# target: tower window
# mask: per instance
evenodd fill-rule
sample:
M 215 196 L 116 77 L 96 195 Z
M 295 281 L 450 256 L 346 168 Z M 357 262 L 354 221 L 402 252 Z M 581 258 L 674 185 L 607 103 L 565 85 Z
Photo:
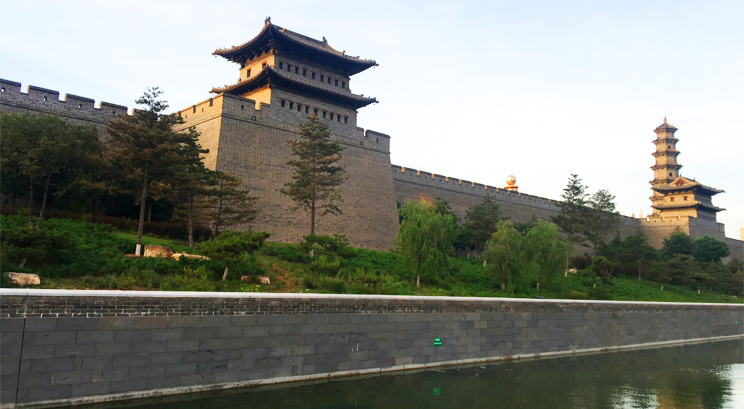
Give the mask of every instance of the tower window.
M 672 177 L 673 173 L 671 171 L 669 174 L 669 177 Z
M 322 83 L 325 79 L 325 76 L 323 75 L 320 76 L 320 80 Z
M 295 73 L 298 74 L 299 74 L 299 67 L 295 67 Z
M 341 87 L 345 89 L 345 81 L 342 81 L 341 86 Z
M 292 70 L 292 65 L 290 64 L 287 65 L 287 69 L 290 73 Z
M 674 202 L 674 199 L 676 198 L 672 197 L 670 199 L 671 202 Z
M 244 110 L 244 105 L 241 105 L 241 110 Z
M 283 66 L 283 62 L 279 62 L 279 68 L 281 69 L 285 68 Z
M 305 114 L 309 114 L 309 107 L 307 106 L 305 106 Z
M 339 115 L 337 115 L 337 122 L 340 122 L 341 120 L 341 116 Z
M 315 72 L 311 72 L 311 79 L 316 79 L 316 74 Z
M 334 113 L 330 113 L 330 120 L 333 120 L 334 118 Z
M 338 86 L 339 84 L 339 82 L 336 78 L 335 82 L 335 86 Z
M 289 109 L 294 109 L 294 104 L 291 100 L 289 103 Z
M 249 69 L 247 70 L 246 71 L 246 78 L 250 77 L 251 74 L 251 70 Z
M 303 74 L 302 74 L 305 78 L 307 75 L 307 70 L 305 69 L 303 69 Z
M 348 124 L 348 117 L 344 117 L 344 123 L 347 124 Z
M 281 107 L 285 107 L 286 102 L 285 100 L 281 100 Z
M 683 199 L 685 201 L 689 200 L 688 199 L 688 196 L 684 196 Z
M 325 118 L 326 118 L 327 114 L 327 111 L 323 111 L 323 113 L 322 117 Z
M 297 111 L 300 112 L 301 112 L 302 108 L 302 106 L 303 105 L 299 104 L 297 106 Z
M 319 110 L 318 108 L 314 108 L 314 115 L 316 115 L 317 117 Z
M 329 76 L 327 79 L 327 83 L 330 84 L 331 84 L 331 79 Z

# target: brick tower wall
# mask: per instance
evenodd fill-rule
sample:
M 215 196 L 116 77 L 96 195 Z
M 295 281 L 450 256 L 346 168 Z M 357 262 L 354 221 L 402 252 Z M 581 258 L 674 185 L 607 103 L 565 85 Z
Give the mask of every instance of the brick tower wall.
M 245 187 L 251 190 L 251 195 L 258 197 L 257 205 L 259 212 L 256 219 L 240 229 L 258 229 L 270 232 L 272 241 L 297 243 L 310 232 L 310 213 L 294 209 L 294 202 L 278 191 L 291 180 L 292 170 L 286 163 L 292 157 L 287 140 L 299 138 L 298 124 L 308 117 L 273 104 L 257 104 L 251 99 L 222 94 L 213 99 L 204 101 L 180 112 L 187 126 L 195 126 L 200 133 L 202 146 L 211 150 L 205 160 L 208 166 L 240 177 Z M 344 201 L 340 204 L 343 214 L 338 216 L 321 216 L 316 219 L 316 233 L 324 234 L 344 233 L 353 246 L 385 250 L 392 247 L 398 223 L 392 177 L 390 173 L 389 136 L 372 131 L 354 128 L 340 135 L 336 128 L 342 126 L 336 122 L 331 124 L 332 138 L 344 146 L 341 164 L 345 169 L 348 179 L 340 188 Z

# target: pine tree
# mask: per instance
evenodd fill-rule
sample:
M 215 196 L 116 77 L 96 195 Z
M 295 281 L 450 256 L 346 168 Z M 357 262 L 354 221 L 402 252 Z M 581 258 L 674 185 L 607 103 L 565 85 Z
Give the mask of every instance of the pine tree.
M 466 212 L 463 232 L 465 245 L 477 252 L 482 252 L 486 243 L 497 229 L 498 224 L 502 219 L 500 212 L 500 206 L 490 194 L 486 194 L 480 203 L 469 208 Z
M 210 209 L 206 215 L 210 220 L 213 238 L 218 235 L 228 228 L 237 224 L 247 223 L 254 220 L 258 211 L 255 207 L 256 197 L 250 196 L 249 190 L 241 188 L 241 179 L 221 171 L 214 171 L 211 177 L 211 182 L 212 186 L 207 193 L 208 202 L 206 204 Z
M 167 115 L 162 112 L 168 107 L 166 101 L 160 100 L 161 91 L 156 87 L 150 88 L 135 103 L 146 106 L 144 110 L 135 110 L 132 116 L 120 116 L 108 123 L 107 130 L 110 136 L 107 155 L 111 168 L 119 171 L 113 189 L 120 192 L 134 194 L 140 207 L 140 212 L 135 253 L 140 254 L 144 227 L 145 213 L 148 200 L 162 198 L 172 191 L 172 179 L 180 166 L 192 156 L 191 150 L 195 149 L 200 150 L 197 140 L 199 134 L 191 127 L 185 132 L 175 132 L 172 127 L 184 123 L 182 118 L 174 114 Z
M 329 214 L 336 215 L 343 213 L 337 204 L 343 200 L 337 188 L 346 180 L 345 171 L 338 163 L 341 159 L 342 145 L 330 139 L 330 131 L 329 126 L 319 121 L 314 114 L 309 120 L 300 126 L 300 138 L 296 140 L 288 140 L 292 153 L 293 158 L 286 163 L 295 169 L 290 182 L 286 183 L 280 191 L 291 198 L 300 208 L 310 213 L 310 235 L 315 235 L 316 216 Z
M 551 217 L 551 221 L 556 224 L 571 242 L 578 244 L 586 244 L 587 240 L 585 234 L 589 210 L 587 206 L 588 203 L 587 186 L 583 185 L 581 180 L 577 174 L 571 174 L 568 183 L 561 196 L 563 200 L 557 204 L 560 209 L 560 213 L 557 216 Z

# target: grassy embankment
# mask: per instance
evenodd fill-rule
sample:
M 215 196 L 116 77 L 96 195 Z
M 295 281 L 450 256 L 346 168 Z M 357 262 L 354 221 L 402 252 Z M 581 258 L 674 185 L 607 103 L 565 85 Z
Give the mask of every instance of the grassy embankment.
M 742 302 L 740 298 L 703 289 L 701 295 L 691 288 L 669 285 L 662 292 L 657 283 L 622 277 L 615 277 L 612 284 L 594 290 L 591 279 L 580 273 L 563 278 L 563 289 L 550 291 L 532 289 L 529 293 L 517 294 L 499 291 L 499 281 L 485 273 L 481 260 L 452 258 L 449 270 L 425 279 L 423 287 L 417 289 L 412 283 L 412 276 L 402 269 L 398 254 L 391 252 L 355 249 L 352 256 L 345 258 L 319 256 L 313 259 L 300 251 L 296 245 L 268 243 L 252 257 L 231 268 L 227 282 L 220 280 L 224 265 L 216 261 L 204 261 L 191 259 L 173 260 L 125 257 L 124 253 L 133 252 L 136 234 L 114 231 L 110 226 L 63 219 L 47 220 L 43 226 L 48 235 L 32 239 L 36 251 L 26 252 L 12 238 L 25 227 L 26 219 L 16 216 L 5 216 L 1 219 L 3 234 L 2 287 L 14 287 L 7 277 L 7 271 L 38 273 L 42 281 L 40 288 L 190 291 L 301 292 L 368 294 L 400 294 L 491 297 L 529 297 L 686 302 Z M 200 253 L 183 242 L 163 238 L 145 237 L 143 243 L 170 246 L 175 252 Z M 271 284 L 257 284 L 257 275 L 269 276 Z M 28 260 L 22 269 L 18 263 L 24 256 Z M 242 276 L 249 276 L 249 282 L 239 280 Z

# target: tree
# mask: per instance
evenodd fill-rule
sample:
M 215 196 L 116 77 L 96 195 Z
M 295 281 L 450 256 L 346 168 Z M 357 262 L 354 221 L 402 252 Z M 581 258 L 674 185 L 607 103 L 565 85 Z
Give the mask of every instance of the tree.
M 695 246 L 693 240 L 684 232 L 678 227 L 663 241 L 663 246 L 661 252 L 667 259 L 672 257 L 675 255 L 692 255 L 695 251 Z
M 602 256 L 591 256 L 592 265 L 590 266 L 590 270 L 593 284 L 593 288 L 596 288 L 597 282 L 598 280 L 605 284 L 610 284 L 612 279 L 612 274 L 617 265 L 613 262 Z
M 241 188 L 241 181 L 239 178 L 220 171 L 212 172 L 211 180 L 212 186 L 207 192 L 211 209 L 207 214 L 210 219 L 213 237 L 218 235 L 225 229 L 234 225 L 249 222 L 254 220 L 258 211 L 255 207 L 256 197 L 250 196 L 249 190 Z
M 516 229 L 511 222 L 502 220 L 498 222 L 496 230 L 491 236 L 491 238 L 486 242 L 483 257 L 487 264 L 487 268 L 495 271 L 500 279 L 502 292 L 507 289 L 507 282 L 513 288 L 513 283 L 516 279 L 519 272 L 523 267 L 524 251 L 522 243 L 524 237 Z
M 699 238 L 698 238 L 693 241 L 694 246 L 693 255 L 696 260 L 702 262 L 718 262 L 729 255 L 729 248 L 725 243 L 710 236 L 705 235 Z
M 178 175 L 177 180 L 177 198 L 178 204 L 174 210 L 173 220 L 183 220 L 187 221 L 189 246 L 194 247 L 194 226 L 197 220 L 206 216 L 212 206 L 212 202 L 208 196 L 212 172 L 204 167 L 203 163 L 200 159 L 199 161 L 186 166 Z
M 135 110 L 132 116 L 119 116 L 108 123 L 107 130 L 110 136 L 107 155 L 112 168 L 120 172 L 113 188 L 121 192 L 134 194 L 140 210 L 135 253 L 140 254 L 147 202 L 150 198 L 156 200 L 163 197 L 172 189 L 171 180 L 175 171 L 193 156 L 195 149 L 203 153 L 197 142 L 198 134 L 192 127 L 184 132 L 175 132 L 172 127 L 183 123 L 183 119 L 175 114 L 166 115 L 162 113 L 168 107 L 167 103 L 159 98 L 162 92 L 156 87 L 150 88 L 135 103 L 146 106 L 144 110 Z
M 617 264 L 619 270 L 625 274 L 637 274 L 638 280 L 641 281 L 643 272 L 658 258 L 658 251 L 650 245 L 647 237 L 641 232 L 631 235 L 622 240 L 616 236 L 611 242 L 600 245 L 598 254 L 605 257 L 612 262 Z
M 561 196 L 564 201 L 556 203 L 560 210 L 559 215 L 551 217 L 551 221 L 556 224 L 571 242 L 578 244 L 585 244 L 587 239 L 585 235 L 587 225 L 588 213 L 588 200 L 587 187 L 581 183 L 582 181 L 577 174 L 571 174 L 568 183 Z
M 464 241 L 468 247 L 478 252 L 482 252 L 486 242 L 497 229 L 497 225 L 502 219 L 500 212 L 500 206 L 490 194 L 486 194 L 480 203 L 469 208 L 466 212 L 463 233 L 465 237 Z
M 92 161 L 92 157 L 101 150 L 96 129 L 91 125 L 73 125 L 57 115 L 33 115 L 24 114 L 5 114 L 0 120 L 0 126 L 3 131 L 3 148 L 0 152 L 0 162 L 3 174 L 2 181 L 6 183 L 17 184 L 12 178 L 23 178 L 28 181 L 29 213 L 29 224 L 31 224 L 34 196 L 34 185 L 40 183 L 43 187 L 42 201 L 36 226 L 40 225 L 44 217 L 50 194 L 50 187 L 56 188 L 58 196 L 65 193 L 82 177 L 82 170 L 86 169 Z
M 315 235 L 316 214 L 323 215 L 329 214 L 336 215 L 343 213 L 337 204 L 343 200 L 337 188 L 346 180 L 344 168 L 338 165 L 343 149 L 342 144 L 330 140 L 330 130 L 327 124 L 320 122 L 316 116 L 312 115 L 309 120 L 300 126 L 300 138 L 296 140 L 288 140 L 292 153 L 293 158 L 286 163 L 295 169 L 291 181 L 285 184 L 280 191 L 291 198 L 300 208 L 310 213 L 310 235 Z
M 453 241 L 455 237 L 455 226 L 451 215 L 444 215 L 436 213 L 432 205 L 428 203 L 417 201 L 410 201 L 400 209 L 404 220 L 399 227 L 396 243 L 398 250 L 401 255 L 405 266 L 416 274 L 416 286 L 420 288 L 421 276 L 429 277 L 436 276 L 438 272 L 445 270 L 448 265 L 448 256 L 453 252 Z
M 595 250 L 605 242 L 608 236 L 613 237 L 618 235 L 622 220 L 620 214 L 616 211 L 616 207 L 614 202 L 615 198 L 610 192 L 604 189 L 600 189 L 589 198 L 588 203 L 590 210 L 585 224 L 585 230 L 584 234 Z
M 524 238 L 525 253 L 530 270 L 536 275 L 537 281 L 537 287 L 538 291 L 542 280 L 544 287 L 550 289 L 555 289 L 560 286 L 558 279 L 566 268 L 568 260 L 573 251 L 573 247 L 568 243 L 560 239 L 557 226 L 552 223 L 541 221 L 531 229 L 527 233 Z
M 261 231 L 241 232 L 226 230 L 214 238 L 205 242 L 199 243 L 198 247 L 201 252 L 208 257 L 225 263 L 225 267 L 222 280 L 226 281 L 230 265 L 241 261 L 260 248 L 269 236 L 269 233 Z

